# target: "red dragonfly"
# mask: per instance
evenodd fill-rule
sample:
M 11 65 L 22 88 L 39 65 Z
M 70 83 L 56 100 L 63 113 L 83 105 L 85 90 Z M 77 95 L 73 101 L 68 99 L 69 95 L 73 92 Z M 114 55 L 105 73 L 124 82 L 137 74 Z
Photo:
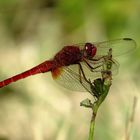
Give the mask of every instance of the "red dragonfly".
M 26 71 L 7 79 L 0 82 L 0 88 L 1 88 L 11 83 L 29 76 L 41 73 L 43 73 L 51 71 L 53 79 L 57 81 L 60 84 L 67 88 L 78 91 L 83 91 L 89 84 L 88 75 L 91 80 L 91 78 L 95 79 L 97 75 L 101 73 L 105 64 L 106 60 L 112 61 L 112 60 L 109 60 L 108 55 L 109 50 L 111 49 L 112 51 L 112 56 L 114 57 L 132 51 L 136 46 L 136 44 L 134 40 L 129 38 L 122 38 L 120 39 L 112 40 L 108 41 L 91 43 L 87 43 L 79 44 L 64 46 L 62 50 L 61 50 L 55 55 L 53 59 L 48 60 Z M 112 70 L 118 69 L 118 63 L 113 60 L 113 65 Z M 89 91 L 89 88 L 85 89 Z

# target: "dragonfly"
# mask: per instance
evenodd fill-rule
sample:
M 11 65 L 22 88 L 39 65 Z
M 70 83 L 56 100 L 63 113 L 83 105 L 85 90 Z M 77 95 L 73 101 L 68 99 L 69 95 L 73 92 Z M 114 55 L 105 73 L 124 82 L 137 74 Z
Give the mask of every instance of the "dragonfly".
M 122 39 L 118 39 L 100 42 L 95 42 L 91 43 L 89 42 L 64 46 L 52 59 L 47 60 L 44 62 L 26 71 L 11 77 L 7 79 L 0 82 L 0 88 L 4 87 L 12 83 L 30 76 L 42 73 L 51 72 L 52 74 L 53 79 L 62 86 L 71 90 L 78 91 L 85 91 L 90 90 L 89 83 L 89 78 L 91 79 L 95 79 L 101 72 L 105 70 L 104 66 L 105 66 L 107 61 L 111 61 L 113 65 L 112 66 L 111 71 L 114 71 L 118 69 L 119 65 L 119 63 L 113 59 L 113 58 L 126 53 L 130 52 L 136 48 L 136 43 L 133 39 L 129 38 L 120 38 Z M 109 50 L 111 50 L 111 57 L 109 57 L 108 52 L 109 54 Z

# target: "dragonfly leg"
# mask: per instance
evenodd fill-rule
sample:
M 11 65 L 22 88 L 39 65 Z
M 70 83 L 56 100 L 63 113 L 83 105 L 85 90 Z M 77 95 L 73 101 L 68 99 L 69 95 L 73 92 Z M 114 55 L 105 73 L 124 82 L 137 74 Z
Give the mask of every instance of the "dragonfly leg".
M 95 67 L 92 67 L 86 59 L 84 59 L 84 61 L 90 69 L 92 72 L 96 69 L 102 66 L 102 64 Z
M 80 63 L 78 63 L 79 67 L 79 72 L 80 78 L 80 82 L 82 85 L 82 75 L 84 79 L 87 83 L 91 84 L 91 81 L 86 78 L 84 71 Z
M 80 66 L 79 67 L 79 78 L 81 85 L 82 83 L 82 76 Z
M 78 63 L 79 67 L 79 68 L 80 82 L 85 89 L 92 95 L 93 95 L 96 101 L 96 97 L 94 93 L 92 92 L 94 91 L 89 90 L 86 86 L 82 81 L 82 74 L 84 79 L 90 86 L 91 89 L 93 86 L 93 84 L 90 79 L 87 79 L 85 75 L 84 71 L 80 63 Z
M 89 60 L 94 61 L 98 61 L 105 58 L 105 56 L 102 56 L 98 58 L 89 58 Z
M 112 55 L 110 53 L 111 50 L 109 50 L 109 54 L 107 55 L 102 56 L 98 58 L 89 58 L 90 61 L 99 61 L 100 64 L 101 60 L 100 62 L 101 59 L 105 60 L 113 58 L 112 57 Z
M 90 91 L 82 81 L 82 74 L 84 79 L 90 86 L 91 88 L 92 84 L 92 83 L 90 79 L 88 80 L 86 77 L 82 67 L 80 63 L 78 63 L 79 67 L 79 73 L 80 77 L 78 78 L 80 78 L 80 82 L 83 87 L 92 95 L 93 95 L 91 89 Z

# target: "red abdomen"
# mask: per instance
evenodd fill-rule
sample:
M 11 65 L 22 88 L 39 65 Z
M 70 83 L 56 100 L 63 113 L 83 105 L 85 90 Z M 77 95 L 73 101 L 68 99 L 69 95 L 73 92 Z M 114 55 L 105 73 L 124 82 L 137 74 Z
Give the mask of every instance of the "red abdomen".
M 27 77 L 33 75 L 40 73 L 48 72 L 48 71 L 52 70 L 52 69 L 54 66 L 54 62 L 52 61 L 46 61 L 42 63 L 35 67 L 34 67 L 31 69 L 19 74 L 7 79 L 0 82 L 0 88 L 1 88 L 13 82 L 17 82 L 16 81 Z

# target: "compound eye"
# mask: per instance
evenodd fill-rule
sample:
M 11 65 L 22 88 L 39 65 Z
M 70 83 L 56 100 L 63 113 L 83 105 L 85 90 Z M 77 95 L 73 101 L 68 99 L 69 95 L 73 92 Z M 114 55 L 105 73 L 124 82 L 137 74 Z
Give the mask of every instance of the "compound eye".
M 86 43 L 85 46 L 86 56 L 89 57 L 94 57 L 96 53 L 96 48 L 93 44 L 89 43 Z

